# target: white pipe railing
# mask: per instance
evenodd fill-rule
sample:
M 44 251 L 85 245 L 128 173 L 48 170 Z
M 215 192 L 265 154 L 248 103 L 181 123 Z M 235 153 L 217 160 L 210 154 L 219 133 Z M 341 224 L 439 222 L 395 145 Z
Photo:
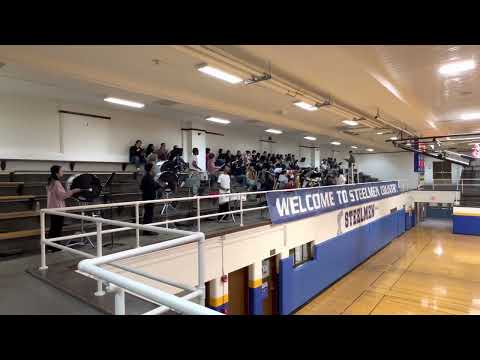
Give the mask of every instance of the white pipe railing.
M 204 254 L 205 234 L 198 232 L 180 238 L 142 247 L 91 259 L 83 260 L 78 264 L 79 271 L 89 274 L 99 279 L 101 279 L 118 287 L 115 297 L 115 308 L 117 314 L 125 314 L 125 299 L 124 290 L 128 291 L 152 301 L 161 304 L 162 312 L 159 312 L 156 308 L 158 314 L 170 309 L 184 314 L 201 315 L 219 315 L 220 313 L 203 306 L 205 301 L 205 291 L 204 264 L 203 260 Z M 101 267 L 101 265 L 108 265 L 115 261 L 155 252 L 170 248 L 177 246 L 188 244 L 193 242 L 198 242 L 198 286 L 187 299 L 176 296 L 160 290 L 156 288 L 131 279 L 123 275 L 113 272 Z M 200 296 L 200 305 L 190 301 L 189 300 Z M 166 231 L 170 233 L 170 230 L 158 228 L 158 232 Z

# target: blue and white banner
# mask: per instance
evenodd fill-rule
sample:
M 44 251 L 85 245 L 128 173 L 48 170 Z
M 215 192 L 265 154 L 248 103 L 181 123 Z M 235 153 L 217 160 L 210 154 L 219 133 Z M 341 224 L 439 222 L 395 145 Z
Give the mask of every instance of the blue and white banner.
M 357 184 L 338 186 L 329 186 L 287 191 L 267 192 L 267 201 L 271 219 L 273 224 L 279 224 L 298 220 L 318 215 L 324 213 L 386 198 L 400 194 L 399 186 L 397 181 L 385 182 L 362 184 Z

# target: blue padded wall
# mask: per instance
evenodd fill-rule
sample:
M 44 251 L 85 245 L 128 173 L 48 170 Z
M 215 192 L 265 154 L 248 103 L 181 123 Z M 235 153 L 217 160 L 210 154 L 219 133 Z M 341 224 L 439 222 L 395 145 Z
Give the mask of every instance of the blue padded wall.
M 314 259 L 294 268 L 292 256 L 280 261 L 279 283 L 279 308 L 280 314 L 289 314 L 304 304 L 334 282 L 349 272 L 373 254 L 385 246 L 395 238 L 405 232 L 405 211 L 402 209 L 379 219 L 371 223 L 323 242 L 314 247 Z
M 250 288 L 248 289 L 249 295 L 249 299 L 248 303 L 249 309 L 249 314 L 252 315 L 263 315 L 263 302 L 265 298 L 265 295 L 262 290 L 261 286 L 260 286 L 256 288 Z
M 480 235 L 480 217 L 474 216 L 469 216 L 453 215 L 453 233 L 457 234 L 474 235 Z

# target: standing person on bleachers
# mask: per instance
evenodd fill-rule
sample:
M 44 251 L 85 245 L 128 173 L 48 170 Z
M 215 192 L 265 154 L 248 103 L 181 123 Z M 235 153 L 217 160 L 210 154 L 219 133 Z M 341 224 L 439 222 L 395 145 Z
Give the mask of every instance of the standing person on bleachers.
M 211 149 L 207 147 L 205 151 L 206 155 L 205 154 L 206 158 L 206 164 L 208 163 L 209 159 L 209 155 L 211 151 Z
M 142 201 L 152 200 L 156 200 L 156 193 L 160 186 L 154 179 L 153 166 L 152 162 L 145 165 L 145 174 L 142 179 L 140 189 L 142 192 Z M 152 223 L 153 219 L 154 208 L 154 204 L 145 204 L 144 209 L 143 224 L 147 224 Z M 148 231 L 144 231 L 142 235 L 155 235 L 155 233 Z
M 200 168 L 198 164 L 198 159 L 199 151 L 196 147 L 192 149 L 192 153 L 193 155 L 189 165 L 189 169 L 191 174 L 189 178 L 187 179 L 186 184 L 192 188 L 192 195 L 197 197 L 201 182 L 200 175 L 200 174 L 204 170 Z
M 210 152 L 209 157 L 207 163 L 207 170 L 209 177 L 210 182 L 210 186 L 217 181 L 217 174 L 220 169 L 221 169 L 221 166 L 216 166 L 215 163 L 215 154 Z
M 252 166 L 248 166 L 246 173 L 248 189 L 248 191 L 257 191 L 258 189 L 257 174 L 254 167 Z
M 130 159 L 130 163 L 135 164 L 137 171 L 141 170 L 140 169 L 140 164 L 144 164 L 145 162 L 145 154 L 144 150 L 142 146 L 142 142 L 141 140 L 137 140 L 135 144 L 136 145 L 131 146 L 129 151 Z
M 219 194 L 226 194 L 230 193 L 230 174 L 229 176 L 230 168 L 228 165 L 225 165 L 223 172 L 219 176 L 217 181 L 219 186 Z M 219 199 L 219 207 L 218 212 L 220 213 L 229 211 L 229 197 L 221 196 Z M 220 222 L 225 219 L 226 215 L 219 215 L 217 219 Z
M 158 158 L 158 160 L 162 161 L 166 161 L 168 158 L 168 150 L 166 149 L 166 145 L 165 143 L 161 143 L 160 147 L 157 152 Z
M 66 207 L 65 203 L 65 199 L 72 197 L 73 195 L 83 190 L 79 189 L 74 189 L 70 191 L 66 191 L 61 182 L 64 172 L 63 168 L 61 166 L 55 165 L 50 168 L 50 175 L 48 179 L 47 190 L 47 208 L 51 209 L 58 208 L 62 208 Z M 48 238 L 54 238 L 62 236 L 62 232 L 64 221 L 64 216 L 50 215 L 50 228 L 48 234 Z M 51 252 L 60 251 L 58 248 L 49 247 Z M 63 244 L 63 242 L 58 242 L 59 244 Z

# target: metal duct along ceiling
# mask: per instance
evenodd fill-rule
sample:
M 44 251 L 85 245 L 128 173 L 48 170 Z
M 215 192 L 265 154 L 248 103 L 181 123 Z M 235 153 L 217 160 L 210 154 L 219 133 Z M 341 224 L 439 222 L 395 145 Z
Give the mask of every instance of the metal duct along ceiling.
M 348 106 L 344 105 L 328 96 L 319 94 L 303 89 L 287 80 L 271 74 L 269 74 L 268 80 L 260 82 L 262 86 L 278 93 L 289 96 L 298 100 L 314 104 L 321 110 L 332 112 L 348 119 L 361 119 L 361 124 L 372 129 L 381 129 L 388 128 L 394 131 L 402 132 L 411 136 L 417 136 L 414 132 L 410 130 L 399 121 L 389 121 L 379 115 L 379 110 L 374 118 Z M 263 78 L 266 74 L 264 70 L 235 57 L 218 48 L 213 46 L 191 45 L 172 45 L 175 49 L 194 57 L 212 66 L 216 66 L 235 75 L 248 79 Z
M 471 133 L 469 134 L 461 134 L 438 136 L 415 138 L 411 138 L 392 141 L 393 140 L 387 140 L 387 142 L 392 142 L 394 146 L 398 147 L 404 150 L 418 153 L 441 160 L 450 161 L 450 162 L 464 166 L 471 166 L 472 161 L 477 160 L 468 154 L 472 148 L 467 146 L 463 148 L 458 146 L 466 141 L 470 142 L 475 141 L 480 142 L 480 133 Z M 417 146 L 421 148 L 423 144 L 424 149 L 418 149 Z

